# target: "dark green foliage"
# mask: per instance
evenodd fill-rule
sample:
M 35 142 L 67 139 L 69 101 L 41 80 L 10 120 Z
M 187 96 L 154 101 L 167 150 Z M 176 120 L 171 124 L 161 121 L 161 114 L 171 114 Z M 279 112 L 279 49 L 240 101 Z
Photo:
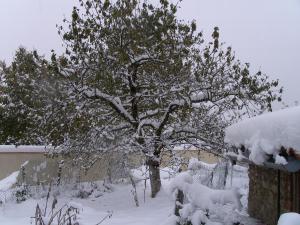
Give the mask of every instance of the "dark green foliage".
M 56 67 L 37 54 L 36 51 L 31 52 L 21 47 L 16 53 L 13 61 L 11 65 L 7 67 L 3 62 L 0 67 L 1 79 L 0 89 L 2 94 L 0 97 L 0 143 L 5 144 L 45 144 L 50 142 L 55 145 L 63 143 L 65 134 L 75 132 L 76 129 L 84 129 L 85 125 L 83 115 L 77 115 L 74 101 L 67 101 L 66 96 L 67 90 L 65 84 L 65 80 L 57 74 Z M 63 58 L 60 62 L 63 64 Z
M 16 199 L 16 202 L 19 203 L 26 201 L 31 195 L 28 185 L 23 184 L 21 185 L 16 187 L 14 191 L 14 195 Z

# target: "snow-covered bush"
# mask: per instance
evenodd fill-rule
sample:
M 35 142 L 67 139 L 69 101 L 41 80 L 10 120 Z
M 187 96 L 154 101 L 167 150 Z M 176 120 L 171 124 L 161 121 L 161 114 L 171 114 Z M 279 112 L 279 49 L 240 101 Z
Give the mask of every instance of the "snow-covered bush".
M 74 185 L 73 186 L 71 192 L 71 196 L 77 198 L 85 199 L 91 197 L 97 198 L 101 196 L 106 192 L 109 193 L 113 191 L 113 185 L 104 181 L 101 181 L 97 182 L 87 182 Z
M 93 190 L 88 191 L 83 189 L 82 189 L 78 190 L 78 191 L 75 196 L 75 197 L 83 199 L 86 199 L 87 198 L 92 194 Z
M 14 189 L 13 193 L 13 197 L 14 196 L 17 203 L 21 203 L 21 202 L 25 201 L 32 196 L 31 193 L 30 188 L 25 184 L 21 184 L 23 185 L 19 185 Z
M 169 188 L 170 192 L 174 195 L 177 195 L 181 192 L 184 196 L 183 202 L 176 202 L 177 211 L 179 212 L 178 224 L 183 225 L 193 225 L 224 224 L 228 225 L 239 224 L 239 212 L 242 208 L 240 191 L 235 188 L 231 189 L 213 189 L 200 182 L 205 181 L 204 176 L 199 176 L 205 171 L 213 171 L 218 165 L 211 165 L 192 159 L 189 164 L 189 170 L 178 174 L 171 182 Z M 178 201 L 179 197 L 175 200 Z

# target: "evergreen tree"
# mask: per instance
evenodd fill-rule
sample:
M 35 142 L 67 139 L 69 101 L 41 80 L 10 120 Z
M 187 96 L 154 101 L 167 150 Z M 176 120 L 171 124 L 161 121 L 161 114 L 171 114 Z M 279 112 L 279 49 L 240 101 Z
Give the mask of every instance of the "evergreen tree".
M 3 144 L 14 144 L 18 145 L 23 144 L 52 144 L 56 145 L 64 143 L 64 137 L 78 128 L 82 129 L 84 125 L 82 117 L 79 118 L 76 112 L 74 101 L 70 101 L 70 96 L 66 87 L 65 81 L 55 71 L 53 66 L 35 51 L 29 52 L 25 48 L 21 48 L 16 51 L 15 56 L 11 65 L 7 66 L 2 62 L 0 66 L 1 81 L 0 86 L 0 142 Z M 65 97 L 68 96 L 69 100 Z

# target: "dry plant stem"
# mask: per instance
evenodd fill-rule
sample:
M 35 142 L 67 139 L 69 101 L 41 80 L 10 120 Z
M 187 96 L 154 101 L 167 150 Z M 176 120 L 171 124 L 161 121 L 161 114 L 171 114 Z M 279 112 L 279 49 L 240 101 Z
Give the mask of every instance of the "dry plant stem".
M 53 225 L 55 219 L 57 219 L 57 223 L 54 225 L 78 225 L 78 223 L 76 221 L 79 211 L 78 209 L 71 206 L 69 208 L 67 204 L 63 205 L 60 209 L 53 213 L 52 214 L 47 224 L 44 222 L 43 217 L 44 217 L 40 208 L 38 204 L 37 204 L 36 208 L 35 217 L 31 217 L 34 218 L 35 218 L 35 225 Z M 56 205 L 56 204 L 57 203 L 53 204 Z M 74 223 L 71 222 L 73 221 Z
M 47 207 L 49 198 L 50 198 L 50 194 L 51 190 L 52 182 L 50 182 L 48 191 L 46 199 L 46 203 L 44 212 L 44 216 L 46 216 Z
M 130 174 L 129 173 L 130 180 L 133 187 L 132 193 L 133 195 L 136 207 L 139 207 L 139 203 L 137 194 L 136 185 L 132 175 Z
M 109 212 L 101 221 L 94 225 L 98 225 L 105 221 L 107 219 L 112 217 L 112 212 Z
M 147 176 L 148 168 L 146 164 L 146 170 L 144 174 L 142 175 L 145 175 L 144 184 L 144 192 L 143 190 L 144 194 L 143 192 L 144 196 L 144 204 L 146 201 L 146 196 L 147 182 Z

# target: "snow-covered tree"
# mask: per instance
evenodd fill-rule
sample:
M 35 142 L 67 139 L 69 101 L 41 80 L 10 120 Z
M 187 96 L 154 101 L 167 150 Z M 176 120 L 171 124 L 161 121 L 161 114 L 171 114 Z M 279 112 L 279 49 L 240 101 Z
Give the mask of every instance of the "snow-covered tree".
M 35 123 L 34 123 L 41 115 L 41 107 L 45 106 L 42 97 L 38 92 L 40 91 L 36 89 L 36 82 L 41 83 L 43 79 L 42 66 L 43 62 L 38 63 L 38 60 L 33 53 L 29 54 L 24 48 L 20 48 L 16 53 L 12 63 L 9 67 L 4 63 L 1 64 L 1 96 L 1 129 L 0 127 L 1 135 L 1 142 L 8 143 L 16 143 L 20 140 L 23 140 L 23 143 L 30 143 L 33 139 L 37 143 L 41 142 L 34 134 L 31 139 L 27 134 L 29 129 L 34 129 Z
M 257 113 L 267 109 L 271 109 L 271 102 L 281 98 L 277 96 L 276 87 L 279 81 L 269 81 L 267 77 L 260 72 L 251 75 L 249 71 L 249 64 L 243 64 L 236 60 L 230 46 L 224 50 L 219 41 L 219 30 L 215 27 L 212 37 L 212 41 L 205 46 L 202 36 L 197 30 L 195 22 L 187 23 L 176 18 L 177 6 L 165 0 L 161 0 L 157 6 L 146 1 L 128 0 L 106 1 L 86 0 L 79 0 L 81 8 L 74 7 L 71 20 L 65 20 L 65 25 L 58 28 L 66 47 L 66 54 L 56 60 L 57 70 L 64 78 L 68 79 L 73 94 L 79 99 L 77 109 L 82 112 L 88 112 L 93 119 L 89 137 L 93 137 L 90 143 L 94 144 L 99 141 L 101 147 L 126 150 L 139 150 L 146 156 L 150 171 L 151 188 L 153 198 L 160 189 L 161 184 L 159 175 L 160 155 L 166 149 L 172 149 L 176 145 L 189 143 L 209 149 L 213 148 L 217 151 L 222 148 L 223 128 L 234 119 L 246 113 Z
M 146 158 L 147 165 L 149 165 L 152 194 L 154 198 L 161 186 L 159 171 L 161 153 L 166 150 L 173 150 L 174 146 L 186 144 L 194 145 L 208 151 L 221 152 L 223 148 L 223 130 L 228 123 L 246 114 L 258 113 L 271 108 L 272 101 L 280 99 L 281 88 L 276 88 L 279 81 L 270 81 L 261 71 L 250 75 L 249 64 L 242 64 L 235 56 L 231 48 L 225 48 L 219 41 L 219 30 L 215 27 L 211 42 L 205 43 L 201 33 L 197 32 L 196 22 L 189 23 L 179 20 L 176 16 L 178 6 L 163 0 L 156 6 L 147 1 L 127 0 L 106 1 L 96 0 L 79 0 L 80 8 L 73 7 L 71 20 L 64 19 L 65 24 L 59 27 L 59 33 L 62 37 L 66 50 L 63 56 L 52 55 L 51 62 L 47 63 L 47 75 L 56 77 L 59 93 L 63 93 L 63 98 L 51 97 L 56 101 L 44 105 L 51 107 L 56 104 L 55 110 L 43 110 L 41 118 L 51 115 L 51 123 L 41 119 L 47 127 L 46 138 L 53 139 L 50 128 L 56 130 L 59 137 L 63 137 L 66 146 L 71 146 L 70 151 L 81 159 L 106 151 L 141 152 Z M 23 76 L 20 71 L 17 76 Z
M 1 144 L 46 144 L 50 142 L 55 145 L 64 143 L 64 134 L 74 133 L 77 128 L 82 130 L 85 123 L 83 123 L 83 114 L 79 117 L 76 113 L 75 106 L 72 101 L 66 101 L 67 91 L 63 78 L 62 80 L 53 69 L 52 65 L 35 51 L 28 51 L 24 48 L 21 48 L 16 51 L 12 64 L 8 66 L 2 62 L 0 66 L 1 81 L 0 86 L 0 140 Z

